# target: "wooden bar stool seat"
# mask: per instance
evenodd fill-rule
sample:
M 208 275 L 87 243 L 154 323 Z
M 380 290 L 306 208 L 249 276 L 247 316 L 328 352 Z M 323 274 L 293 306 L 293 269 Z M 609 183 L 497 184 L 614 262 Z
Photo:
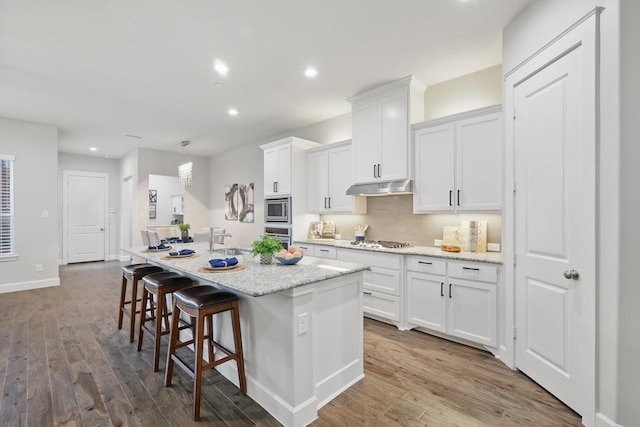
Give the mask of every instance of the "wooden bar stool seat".
M 231 360 L 236 360 L 241 394 L 246 394 L 246 382 L 240 325 L 238 296 L 232 293 L 219 290 L 212 286 L 205 285 L 192 287 L 173 292 L 173 312 L 165 377 L 165 386 L 171 385 L 174 362 L 194 379 L 194 394 L 193 419 L 198 421 L 200 410 L 202 372 Z M 223 312 L 231 310 L 235 352 L 231 351 L 214 340 L 212 315 Z M 193 339 L 185 342 L 178 342 L 180 313 L 184 313 L 190 316 L 195 329 Z M 176 349 L 186 346 L 194 343 L 195 351 L 195 361 L 193 370 L 188 367 L 185 362 L 176 355 Z M 209 355 L 207 364 L 203 364 L 204 342 L 205 338 L 209 340 L 208 351 Z M 227 356 L 215 361 L 214 347 Z M 207 323 L 208 332 L 205 336 L 205 318 Z
M 134 342 L 135 326 L 135 320 L 136 314 L 140 312 L 136 304 L 141 301 L 138 297 L 138 282 L 146 275 L 163 271 L 163 269 L 154 265 L 145 263 L 126 265 L 122 268 L 123 272 L 118 317 L 118 329 L 122 329 L 123 315 L 126 314 L 130 317 L 130 342 Z M 130 280 L 132 284 L 130 299 L 126 301 L 127 285 Z
M 144 276 L 143 281 L 143 291 L 141 301 L 142 312 L 139 326 L 138 339 L 138 351 L 141 351 L 143 338 L 145 330 L 153 336 L 154 340 L 154 372 L 158 371 L 161 341 L 162 336 L 170 333 L 169 316 L 172 313 L 168 311 L 166 300 L 166 295 L 193 285 L 193 280 L 174 272 L 160 272 Z M 155 321 L 153 328 L 147 325 L 146 322 Z M 163 331 L 161 318 L 165 324 L 165 328 Z

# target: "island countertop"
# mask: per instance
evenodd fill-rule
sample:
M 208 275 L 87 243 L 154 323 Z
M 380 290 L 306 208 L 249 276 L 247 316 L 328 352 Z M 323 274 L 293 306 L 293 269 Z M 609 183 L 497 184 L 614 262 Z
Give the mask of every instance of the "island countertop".
M 214 256 L 210 257 L 207 243 L 191 243 L 179 245 L 184 249 L 192 249 L 196 252 L 193 257 L 179 258 L 170 258 L 167 254 L 172 251 L 150 251 L 145 246 L 124 248 L 122 250 L 127 253 L 156 264 L 250 296 L 258 297 L 275 293 L 368 269 L 368 266 L 347 262 L 311 257 L 305 257 L 294 265 L 286 265 L 279 263 L 275 258 L 271 265 L 261 265 L 257 259 L 250 255 L 236 255 L 243 267 L 235 270 L 210 272 L 202 271 L 202 267 L 207 267 L 209 258 L 223 258 L 222 252 L 215 252 Z

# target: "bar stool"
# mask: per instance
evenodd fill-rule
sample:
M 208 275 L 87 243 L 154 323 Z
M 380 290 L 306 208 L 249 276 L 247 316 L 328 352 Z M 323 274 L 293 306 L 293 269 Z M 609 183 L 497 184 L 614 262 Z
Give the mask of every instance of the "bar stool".
M 169 325 L 169 315 L 173 313 L 168 312 L 166 300 L 166 295 L 193 285 L 193 280 L 174 272 L 160 272 L 144 276 L 143 281 L 143 291 L 141 301 L 141 316 L 138 335 L 138 346 L 137 350 L 141 352 L 144 330 L 148 331 L 154 337 L 154 372 L 158 371 L 161 340 L 161 336 L 169 334 L 170 330 Z M 146 321 L 152 321 L 155 320 L 155 326 L 153 329 L 146 325 Z M 164 319 L 165 328 L 163 331 L 161 318 Z M 146 306 L 149 301 L 149 307 Z M 190 325 L 184 327 L 187 329 Z
M 238 304 L 239 298 L 233 293 L 221 291 L 212 286 L 205 285 L 192 287 L 173 292 L 173 313 L 165 378 L 165 386 L 171 386 L 174 362 L 185 371 L 194 381 L 194 395 L 193 420 L 199 420 L 201 393 L 201 381 L 203 372 L 227 361 L 236 360 L 239 378 L 240 390 L 242 394 L 246 394 L 246 386 Z M 233 327 L 235 353 L 213 340 L 212 315 L 222 312 L 232 310 L 231 314 Z M 178 321 L 181 312 L 188 314 L 192 319 L 192 323 L 195 327 L 194 339 L 178 343 L 179 328 Z M 175 353 L 177 349 L 194 343 L 195 349 L 195 367 L 192 371 Z M 209 340 L 208 350 L 209 356 L 209 363 L 203 365 L 203 347 L 205 337 Z M 213 346 L 222 351 L 227 356 L 218 360 L 214 360 Z M 204 320 L 207 319 L 208 335 L 204 334 Z
M 122 268 L 123 272 L 119 307 L 118 322 L 118 329 L 122 329 L 123 315 L 126 314 L 130 317 L 130 342 L 134 342 L 135 324 L 135 318 L 136 314 L 141 312 L 137 308 L 137 302 L 141 301 L 138 297 L 137 289 L 138 285 L 138 281 L 148 274 L 162 272 L 163 268 L 145 263 L 127 265 Z M 126 293 L 127 285 L 130 280 L 132 283 L 131 296 L 129 301 L 126 300 Z M 130 309 L 126 306 L 130 304 Z

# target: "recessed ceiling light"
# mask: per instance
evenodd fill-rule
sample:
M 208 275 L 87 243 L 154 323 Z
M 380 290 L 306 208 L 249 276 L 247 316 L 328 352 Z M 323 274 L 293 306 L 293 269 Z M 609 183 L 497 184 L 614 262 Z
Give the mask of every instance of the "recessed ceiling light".
M 90 147 L 90 151 L 97 151 L 97 148 L 95 147 Z
M 237 116 L 239 114 L 238 110 L 235 109 L 235 108 L 231 108 L 228 110 L 228 114 L 232 116 Z
M 215 85 L 215 87 L 222 87 L 224 86 L 223 83 L 217 82 L 213 85 Z
M 214 68 L 218 73 L 220 75 L 224 77 L 228 76 L 229 69 L 227 65 L 222 61 L 218 59 L 217 58 L 214 62 Z
M 317 76 L 318 75 L 318 71 L 314 68 L 313 67 L 309 67 L 304 71 L 304 75 L 309 78 L 313 78 Z

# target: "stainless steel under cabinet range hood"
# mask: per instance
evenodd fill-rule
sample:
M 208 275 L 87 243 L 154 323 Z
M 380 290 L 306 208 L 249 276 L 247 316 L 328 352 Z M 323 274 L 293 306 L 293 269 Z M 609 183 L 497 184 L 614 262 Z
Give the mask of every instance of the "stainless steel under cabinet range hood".
M 412 180 L 406 179 L 407 180 L 402 180 L 379 182 L 375 183 L 359 184 L 352 185 L 346 192 L 347 195 L 368 196 L 379 196 L 401 194 L 412 194 Z

